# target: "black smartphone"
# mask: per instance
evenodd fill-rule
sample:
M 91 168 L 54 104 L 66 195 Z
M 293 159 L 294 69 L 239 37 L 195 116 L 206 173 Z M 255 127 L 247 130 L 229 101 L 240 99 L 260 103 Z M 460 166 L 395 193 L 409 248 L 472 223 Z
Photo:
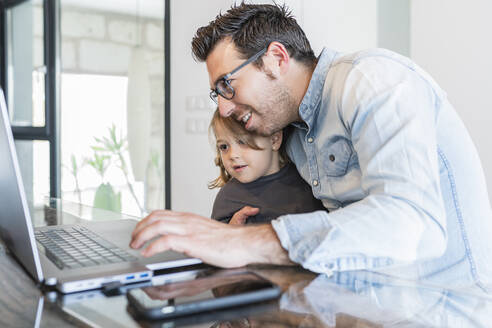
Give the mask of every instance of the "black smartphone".
M 256 303 L 278 298 L 281 293 L 280 288 L 269 281 L 251 272 L 231 272 L 225 269 L 224 271 L 206 272 L 199 275 L 193 280 L 179 282 L 156 286 L 132 289 L 127 292 L 128 304 L 133 314 L 140 318 L 155 320 L 170 318 L 242 305 Z

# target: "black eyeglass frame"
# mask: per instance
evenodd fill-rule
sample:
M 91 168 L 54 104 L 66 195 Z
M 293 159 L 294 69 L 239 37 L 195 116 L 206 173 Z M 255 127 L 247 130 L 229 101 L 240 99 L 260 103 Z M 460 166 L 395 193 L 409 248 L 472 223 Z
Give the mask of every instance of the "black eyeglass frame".
M 230 77 L 242 68 L 247 65 L 255 61 L 267 52 L 268 48 L 267 46 L 260 51 L 248 59 L 243 63 L 222 77 L 217 81 L 215 85 L 215 89 L 211 90 L 209 95 L 212 100 L 218 105 L 218 97 L 219 95 L 227 100 L 231 100 L 235 95 L 235 91 L 230 83 Z M 230 91 L 231 96 L 227 96 L 219 87 L 219 83 L 223 82 Z

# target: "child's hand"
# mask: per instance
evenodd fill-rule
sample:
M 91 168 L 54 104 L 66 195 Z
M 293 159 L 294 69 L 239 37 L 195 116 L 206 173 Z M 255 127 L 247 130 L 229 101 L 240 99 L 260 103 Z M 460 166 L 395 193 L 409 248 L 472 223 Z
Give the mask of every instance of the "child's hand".
M 248 217 L 253 216 L 259 213 L 259 208 L 255 208 L 250 206 L 246 206 L 234 214 L 229 223 L 229 224 L 236 225 L 241 225 L 245 224 L 245 223 L 248 218 Z

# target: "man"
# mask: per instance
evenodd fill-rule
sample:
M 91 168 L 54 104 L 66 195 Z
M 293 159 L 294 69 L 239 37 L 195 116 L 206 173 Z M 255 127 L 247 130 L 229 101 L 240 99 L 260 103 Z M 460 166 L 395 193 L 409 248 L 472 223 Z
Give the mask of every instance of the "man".
M 488 277 L 492 277 L 491 214 L 483 173 L 477 153 L 467 132 L 443 92 L 429 76 L 408 59 L 386 50 L 374 50 L 345 55 L 326 49 L 316 58 L 303 31 L 285 8 L 280 6 L 239 4 L 198 30 L 192 44 L 194 56 L 207 64 L 213 99 L 217 102 L 221 115 L 233 117 L 244 124 L 247 129 L 263 135 L 269 135 L 289 125 L 294 127 L 287 144 L 288 154 L 305 180 L 311 184 L 313 193 L 331 211 L 281 216 L 271 224 L 255 226 L 234 226 L 222 224 L 194 214 L 168 211 L 155 211 L 137 225 L 132 237 L 132 247 L 139 248 L 147 241 L 159 235 L 143 252 L 148 256 L 164 250 L 173 249 L 222 267 L 232 267 L 255 263 L 287 264 L 295 262 L 312 271 L 326 273 L 349 270 L 393 270 L 403 276 L 423 278 L 439 283 L 461 285 L 473 283 L 483 290 Z M 241 222 L 259 210 L 247 207 L 235 214 L 234 221 Z

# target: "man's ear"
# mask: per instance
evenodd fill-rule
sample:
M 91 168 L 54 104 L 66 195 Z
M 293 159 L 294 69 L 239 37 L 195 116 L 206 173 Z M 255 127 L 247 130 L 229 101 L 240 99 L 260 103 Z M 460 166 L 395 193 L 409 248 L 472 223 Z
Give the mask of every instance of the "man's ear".
M 263 59 L 264 65 L 264 69 L 276 78 L 285 73 L 288 69 L 290 61 L 290 57 L 288 52 L 284 45 L 277 41 L 275 41 L 270 43 L 266 54 Z
M 283 134 L 282 130 L 280 130 L 271 135 L 272 148 L 274 151 L 278 151 L 279 150 L 282 143 L 283 138 Z

